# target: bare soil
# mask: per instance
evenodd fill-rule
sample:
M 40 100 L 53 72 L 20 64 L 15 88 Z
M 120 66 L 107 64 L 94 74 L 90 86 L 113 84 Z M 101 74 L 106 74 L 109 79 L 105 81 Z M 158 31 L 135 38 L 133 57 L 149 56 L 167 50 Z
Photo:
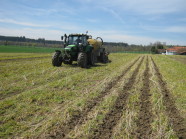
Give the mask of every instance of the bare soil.
M 136 123 L 137 123 L 137 131 L 135 132 L 136 136 L 136 138 L 142 138 L 142 139 L 146 138 L 150 138 L 150 137 L 152 133 L 151 123 L 153 119 L 152 109 L 152 105 L 150 101 L 151 94 L 150 93 L 150 82 L 149 65 L 149 61 L 147 58 L 146 67 L 146 68 L 143 74 L 143 87 L 141 89 L 140 99 L 139 106 L 140 104 L 140 109 L 138 115 L 138 119 Z

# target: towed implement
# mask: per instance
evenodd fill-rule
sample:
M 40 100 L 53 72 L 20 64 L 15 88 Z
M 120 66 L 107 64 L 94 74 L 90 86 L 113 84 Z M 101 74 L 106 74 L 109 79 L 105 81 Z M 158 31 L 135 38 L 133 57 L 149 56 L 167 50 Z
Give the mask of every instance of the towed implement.
M 56 50 L 52 58 L 52 65 L 58 67 L 62 65 L 62 63 L 67 64 L 72 64 L 73 61 L 77 61 L 77 65 L 83 68 L 86 68 L 88 64 L 89 65 L 93 65 L 92 66 L 99 62 L 103 63 L 107 63 L 108 61 L 108 55 L 109 53 L 104 50 L 106 49 L 102 47 L 103 45 L 103 41 L 101 37 L 97 37 L 96 39 L 92 39 L 92 37 L 91 35 L 83 34 L 70 34 L 68 37 L 66 34 L 60 38 L 63 40 L 64 38 L 64 48 L 60 51 L 61 50 Z

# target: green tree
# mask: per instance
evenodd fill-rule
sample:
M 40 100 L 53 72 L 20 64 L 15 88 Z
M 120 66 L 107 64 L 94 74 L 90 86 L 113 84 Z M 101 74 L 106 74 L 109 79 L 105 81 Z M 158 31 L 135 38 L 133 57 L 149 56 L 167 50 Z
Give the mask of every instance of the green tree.
M 153 46 L 151 48 L 151 52 L 154 53 L 158 53 L 157 47 Z
M 164 49 L 164 46 L 162 44 L 158 44 L 157 47 L 157 49 Z

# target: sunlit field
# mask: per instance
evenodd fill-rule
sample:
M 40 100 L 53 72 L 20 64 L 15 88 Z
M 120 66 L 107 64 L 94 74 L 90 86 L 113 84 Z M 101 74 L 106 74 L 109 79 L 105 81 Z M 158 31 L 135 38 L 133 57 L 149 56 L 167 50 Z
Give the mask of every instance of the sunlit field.
M 125 138 L 175 138 L 186 137 L 186 131 L 185 127 L 186 117 L 186 69 L 186 56 L 171 56 L 161 55 L 139 54 L 132 54 L 118 53 L 108 55 L 112 63 L 102 64 L 97 64 L 95 66 L 84 69 L 77 66 L 76 61 L 71 65 L 62 64 L 62 67 L 53 67 L 51 63 L 52 53 L 0 53 L 0 125 L 0 138 L 47 138 L 52 137 L 57 138 L 112 138 L 116 139 Z

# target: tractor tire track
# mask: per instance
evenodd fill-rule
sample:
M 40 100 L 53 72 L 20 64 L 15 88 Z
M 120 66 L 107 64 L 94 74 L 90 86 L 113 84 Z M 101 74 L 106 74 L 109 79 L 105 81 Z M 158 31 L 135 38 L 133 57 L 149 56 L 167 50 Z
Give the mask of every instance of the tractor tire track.
M 185 124 L 184 119 L 180 114 L 179 110 L 176 107 L 175 102 L 171 95 L 171 93 L 168 89 L 166 85 L 166 84 L 165 80 L 164 82 L 162 76 L 159 70 L 159 69 L 156 64 L 152 58 L 151 56 L 151 58 L 155 71 L 155 73 L 158 78 L 158 82 L 160 86 L 162 95 L 163 95 L 163 104 L 166 108 L 166 113 L 169 119 L 170 124 L 171 124 L 174 131 L 178 137 L 180 139 L 185 139 L 186 137 L 186 128 Z
M 129 92 L 132 88 L 133 87 L 140 68 L 143 62 L 144 58 L 144 56 L 139 63 L 136 68 L 133 72 L 133 73 L 129 79 L 129 81 L 123 86 L 122 91 L 118 92 L 118 96 L 116 100 L 114 105 L 112 107 L 110 111 L 108 112 L 103 120 L 103 121 L 104 122 L 97 127 L 99 128 L 94 130 L 94 135 L 92 135 L 89 137 L 87 138 L 96 139 L 107 139 L 111 138 L 113 129 L 117 124 L 119 120 L 122 116 L 122 113 L 125 108 L 127 101 L 128 98 L 130 94 Z M 127 92 L 124 92 L 125 91 Z
M 150 101 L 151 94 L 150 93 L 150 80 L 149 65 L 149 61 L 147 57 L 146 67 L 145 70 L 143 74 L 143 86 L 141 90 L 140 89 L 141 93 L 139 98 L 140 100 L 139 105 L 140 103 L 140 109 L 138 115 L 138 120 L 136 121 L 137 127 L 137 129 L 135 133 L 136 134 L 136 138 L 142 138 L 142 139 L 146 138 L 150 138 L 150 136 L 152 133 L 151 123 L 152 121 L 153 116 L 152 111 L 152 105 Z
M 114 85 L 115 86 L 118 82 L 119 79 L 120 81 L 132 67 L 140 58 L 141 57 L 139 57 L 123 71 L 120 75 L 115 78 L 110 82 L 107 85 L 100 93 L 101 94 L 92 99 L 87 101 L 87 104 L 85 108 L 81 111 L 79 111 L 74 115 L 65 123 L 60 127 L 56 130 L 58 131 L 53 131 L 44 137 L 47 138 L 65 138 L 65 137 L 68 133 L 74 129 L 77 124 L 81 124 L 84 120 L 84 117 L 87 117 L 88 113 L 97 105 L 103 100 L 104 96 L 105 96 L 110 93 L 110 91 Z

